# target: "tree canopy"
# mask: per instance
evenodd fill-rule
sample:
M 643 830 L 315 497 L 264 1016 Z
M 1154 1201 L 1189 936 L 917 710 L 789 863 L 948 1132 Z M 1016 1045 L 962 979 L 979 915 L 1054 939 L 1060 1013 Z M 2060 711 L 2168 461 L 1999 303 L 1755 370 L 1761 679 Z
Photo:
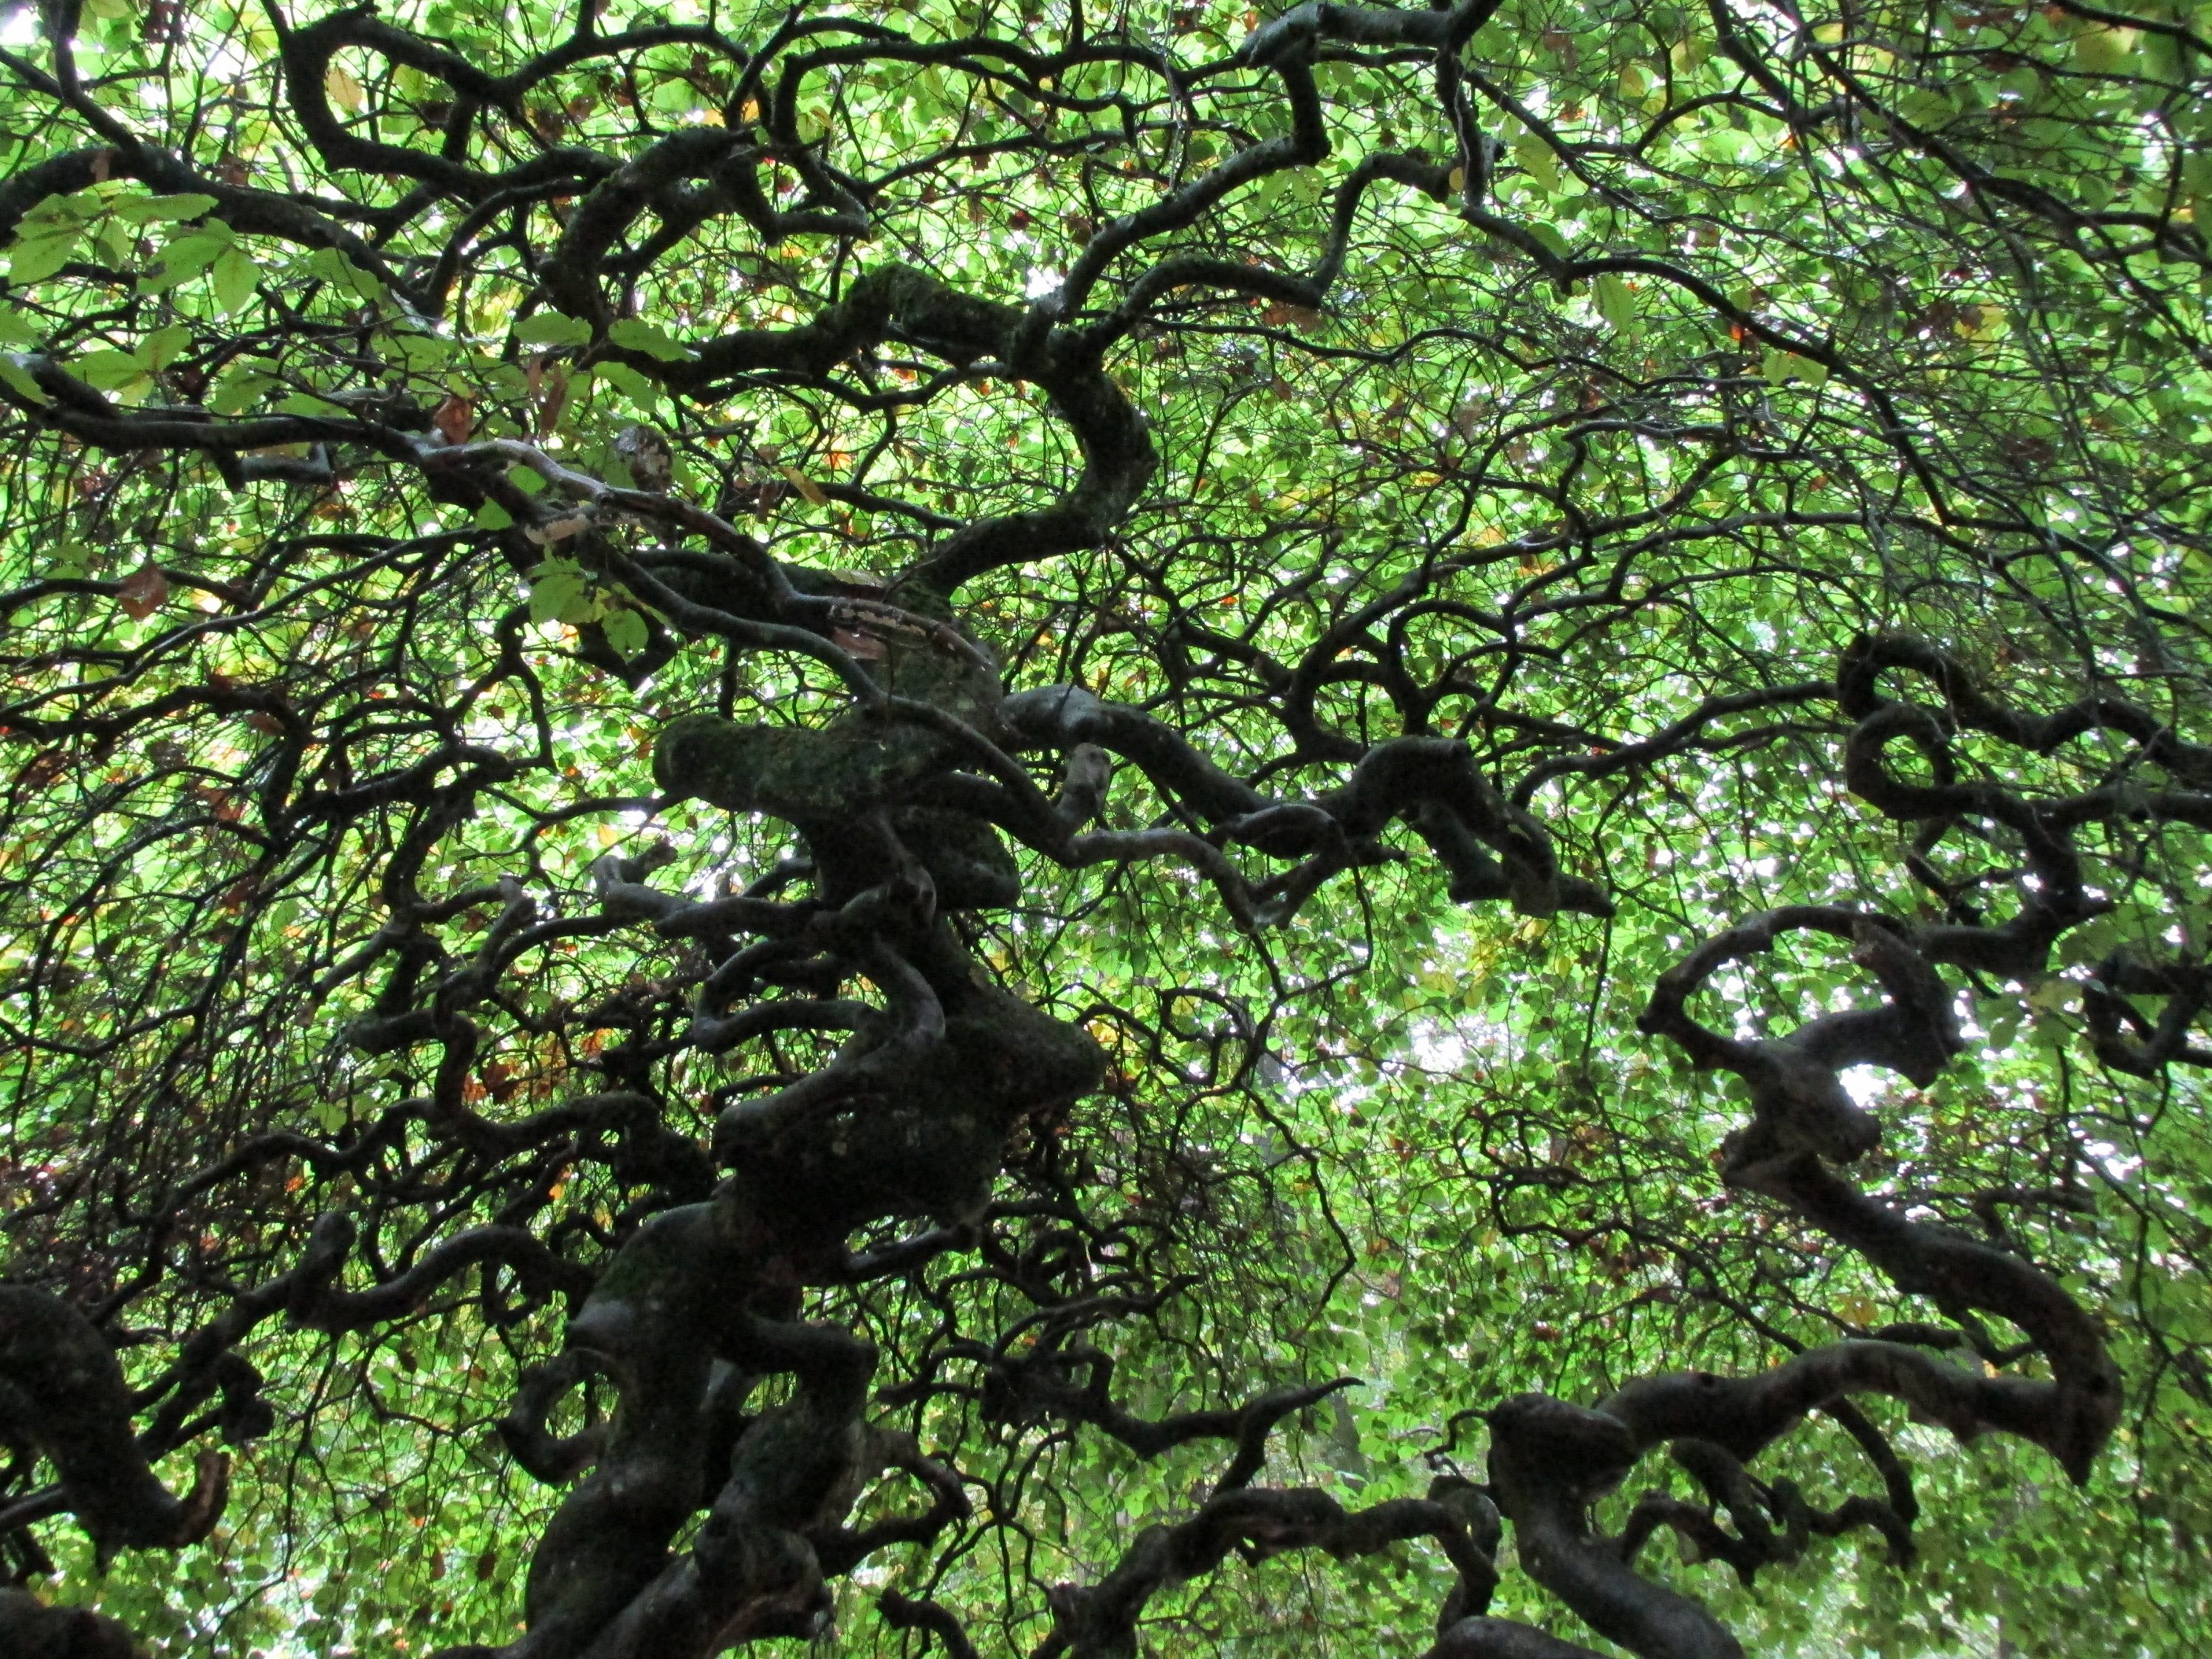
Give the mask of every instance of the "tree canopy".
M 2212 1644 L 2212 10 L 2197 0 L 1510 0 L 1250 10 L 1218 0 L 387 1 L 39 0 L 0 15 L 0 1565 L 7 1653 L 699 1659 L 729 1647 L 1102 1659 L 1297 1651 L 1456 1659 L 2200 1652 Z

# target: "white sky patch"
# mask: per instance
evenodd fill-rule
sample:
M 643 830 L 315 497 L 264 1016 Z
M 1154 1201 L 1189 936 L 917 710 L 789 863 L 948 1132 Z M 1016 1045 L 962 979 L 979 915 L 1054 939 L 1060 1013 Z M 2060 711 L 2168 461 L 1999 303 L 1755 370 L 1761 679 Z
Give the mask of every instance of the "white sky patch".
M 1869 1063 L 1848 1067 L 1838 1073 L 1838 1081 L 1854 1103 L 1863 1109 L 1869 1109 L 1880 1103 L 1888 1091 L 1887 1074 L 1880 1068 Z
M 1423 1068 L 1434 1072 L 1455 1071 L 1466 1061 L 1468 1052 L 1467 1044 L 1458 1033 L 1432 1028 L 1416 1029 L 1413 1035 L 1413 1047 L 1417 1060 Z
M 225 41 L 209 55 L 206 64 L 206 73 L 210 79 L 222 81 L 237 81 L 245 78 L 250 66 L 247 58 L 234 41 Z

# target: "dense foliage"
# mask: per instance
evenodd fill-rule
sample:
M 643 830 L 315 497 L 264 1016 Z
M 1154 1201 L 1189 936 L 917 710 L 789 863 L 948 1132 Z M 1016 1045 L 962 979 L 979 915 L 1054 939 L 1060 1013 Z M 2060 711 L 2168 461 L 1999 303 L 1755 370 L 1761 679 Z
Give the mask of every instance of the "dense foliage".
M 2191 0 L 1462 1 L 1450 7 L 912 0 L 870 6 L 48 0 L 0 15 L 0 1647 L 10 1654 L 702 1656 L 746 1641 L 884 1654 L 1420 1653 L 1439 1659 L 2202 1651 L 2212 1640 L 2211 1036 L 2212 483 L 2212 10 Z

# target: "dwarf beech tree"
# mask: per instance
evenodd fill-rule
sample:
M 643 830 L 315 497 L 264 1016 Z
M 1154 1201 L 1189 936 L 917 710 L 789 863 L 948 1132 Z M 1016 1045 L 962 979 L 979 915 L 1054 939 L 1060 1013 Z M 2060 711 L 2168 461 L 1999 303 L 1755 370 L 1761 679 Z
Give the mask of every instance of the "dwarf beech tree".
M 758 1641 L 917 1656 L 1387 1652 L 1444 1659 L 2197 1651 L 2211 1640 L 2212 1068 L 2212 13 L 2191 1 L 1460 0 L 1449 6 L 893 0 L 889 4 L 46 0 L 0 15 L 0 891 L 1 1650 L 691 1659 Z

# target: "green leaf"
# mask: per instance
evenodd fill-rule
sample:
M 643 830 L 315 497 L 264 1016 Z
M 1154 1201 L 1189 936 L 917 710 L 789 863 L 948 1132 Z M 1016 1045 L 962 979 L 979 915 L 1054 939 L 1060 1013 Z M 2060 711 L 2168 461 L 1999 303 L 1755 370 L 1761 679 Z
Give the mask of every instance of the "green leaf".
M 464 358 L 467 349 L 458 340 L 421 329 L 394 327 L 379 337 L 386 356 L 410 370 L 434 378 L 442 379 Z
M 191 347 L 192 337 L 191 328 L 180 324 L 163 328 L 147 337 L 133 354 L 143 367 L 156 371 L 167 368 Z
M 1795 381 L 1814 386 L 1824 385 L 1830 373 L 1825 364 L 1779 348 L 1769 348 L 1762 358 L 1762 374 L 1770 385 L 1778 387 Z
M 236 415 L 258 403 L 276 381 L 274 377 L 260 370 L 244 367 L 234 367 L 223 373 L 205 401 L 211 412 L 226 415 Z
M 50 401 L 48 395 L 35 381 L 18 354 L 0 351 L 0 380 L 28 401 L 37 404 L 43 404 Z
M 148 377 L 148 366 L 133 352 L 108 349 L 88 353 L 71 365 L 77 376 L 100 391 L 114 392 Z
M 602 619 L 601 627 L 611 646 L 627 658 L 633 656 L 645 648 L 649 638 L 649 631 L 644 617 L 633 609 L 621 608 L 611 611 Z
M 110 205 L 111 210 L 127 222 L 141 224 L 151 222 L 195 219 L 204 216 L 218 205 L 217 198 L 197 192 L 180 192 L 171 195 L 126 195 L 117 198 Z
M 687 361 L 694 354 L 672 339 L 660 327 L 641 319 L 631 318 L 617 321 L 608 329 L 608 337 L 614 344 L 641 352 L 663 362 Z
M 356 266 L 337 249 L 326 247 L 316 249 L 306 262 L 308 270 L 318 277 L 362 300 L 376 301 L 384 297 L 385 287 L 377 278 Z
M 8 255 L 10 279 L 18 283 L 35 283 L 51 276 L 72 258 L 81 234 L 73 228 L 64 233 L 35 240 L 25 237 L 13 244 Z
M 1599 313 L 1609 325 L 1617 331 L 1625 331 L 1633 328 L 1637 319 L 1635 298 L 1626 282 L 1616 273 L 1607 272 L 1595 277 L 1593 283 L 1593 299 Z
M 169 288 L 204 268 L 227 249 L 235 250 L 236 237 L 227 234 L 216 234 L 211 228 L 190 231 L 162 246 L 157 268 L 139 280 L 142 292 L 155 292 Z
M 625 395 L 635 404 L 642 409 L 652 409 L 661 396 L 658 385 L 629 365 L 609 362 L 594 365 L 594 374 Z
M 590 619 L 589 581 L 585 573 L 571 561 L 548 559 L 533 571 L 529 602 L 530 620 L 541 624 L 557 621 L 574 624 Z
M 1563 260 L 1572 257 L 1567 242 L 1555 226 L 1547 221 L 1530 221 L 1524 227 L 1529 235 L 1549 252 Z
M 1958 112 L 1951 96 L 1941 90 L 1917 88 L 1899 100 L 1897 105 L 1898 112 L 1907 121 L 1923 130 L 1936 130 L 1946 126 Z
M 105 211 L 105 202 L 94 190 L 47 195 L 28 209 L 23 216 L 22 226 L 26 234 L 52 234 L 64 227 L 80 227 Z
M 590 325 L 581 319 L 556 313 L 538 312 L 515 325 L 514 336 L 520 343 L 554 346 L 585 344 L 592 337 Z
M 216 258 L 210 272 L 211 291 L 219 311 L 228 316 L 243 309 L 253 298 L 259 273 L 254 260 L 240 247 L 232 246 Z
M 2026 999 L 2028 1006 L 2039 1014 L 2054 1014 L 2063 1011 L 2080 995 L 2080 988 L 2077 983 L 2060 976 L 2053 975 L 2044 979 L 2027 992 Z

